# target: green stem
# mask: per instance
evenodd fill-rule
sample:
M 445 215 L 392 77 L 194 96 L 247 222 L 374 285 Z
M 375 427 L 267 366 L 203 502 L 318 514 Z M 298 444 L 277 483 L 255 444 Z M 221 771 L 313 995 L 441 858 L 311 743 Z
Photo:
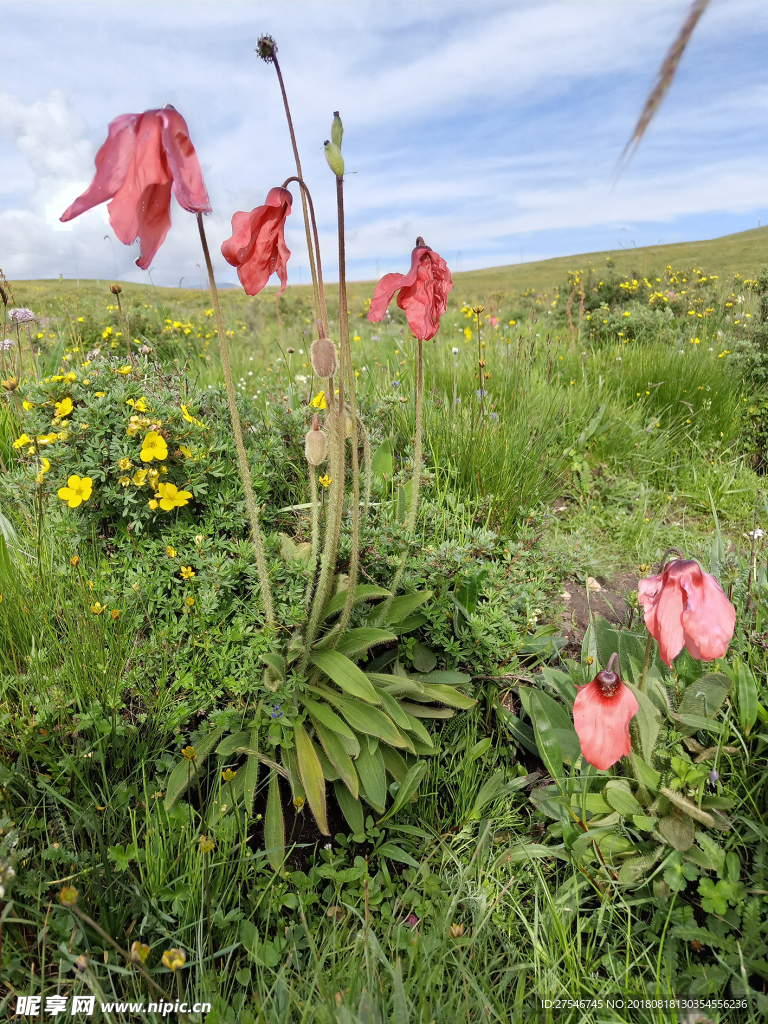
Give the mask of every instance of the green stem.
M 259 514 L 254 494 L 247 454 L 245 450 L 239 414 L 237 407 L 232 374 L 221 308 L 205 232 L 202 214 L 198 214 L 197 219 L 203 252 L 209 279 L 209 284 L 216 322 L 228 404 L 237 453 L 241 480 L 244 488 L 247 512 L 249 517 L 253 544 L 264 612 L 267 623 L 273 623 L 275 618 L 263 539 L 259 521 Z
M 318 500 L 317 479 L 317 466 L 308 466 L 309 476 L 311 512 L 312 543 L 309 566 L 308 579 L 304 602 L 308 608 L 311 598 L 315 579 L 320 543 L 320 504 Z
M 283 184 L 283 188 L 295 181 L 300 186 L 303 202 L 308 203 L 314 241 L 314 250 L 317 267 L 316 272 L 316 281 L 319 300 L 319 313 L 316 318 L 321 322 L 323 336 L 327 337 L 329 333 L 326 303 L 325 299 L 318 231 L 316 221 L 313 203 L 310 192 L 300 176 L 291 176 Z M 313 254 L 308 233 L 307 239 L 309 247 L 310 261 Z M 305 206 L 305 218 L 306 216 L 306 204 Z
M 653 637 L 649 634 L 646 645 L 643 664 L 640 678 L 638 684 L 638 688 L 641 692 L 645 692 L 646 688 L 646 678 L 650 665 L 653 641 Z

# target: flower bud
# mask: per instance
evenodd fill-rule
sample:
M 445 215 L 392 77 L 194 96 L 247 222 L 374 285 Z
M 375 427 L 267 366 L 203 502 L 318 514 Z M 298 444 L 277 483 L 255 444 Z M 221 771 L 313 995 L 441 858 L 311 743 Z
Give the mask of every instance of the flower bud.
M 122 288 L 120 284 L 114 283 L 110 285 L 110 292 L 116 296 L 122 292 Z
M 336 144 L 326 140 L 324 144 L 325 148 L 325 153 L 326 159 L 333 173 L 338 177 L 342 177 L 344 173 L 344 161 L 341 152 L 340 147 Z
M 331 142 L 340 149 L 342 143 L 343 131 L 343 126 L 338 111 L 334 111 L 334 118 L 331 131 Z
M 338 364 L 335 345 L 327 338 L 318 338 L 312 344 L 310 354 L 313 370 L 318 377 L 325 379 L 333 377 L 337 370 Z
M 305 454 L 308 464 L 312 466 L 319 466 L 325 461 L 327 449 L 326 436 L 323 431 L 316 429 L 312 429 L 305 435 Z
M 268 63 L 273 62 L 275 56 L 277 52 L 277 46 L 274 40 L 271 36 L 265 34 L 257 39 L 256 52 L 259 57 Z

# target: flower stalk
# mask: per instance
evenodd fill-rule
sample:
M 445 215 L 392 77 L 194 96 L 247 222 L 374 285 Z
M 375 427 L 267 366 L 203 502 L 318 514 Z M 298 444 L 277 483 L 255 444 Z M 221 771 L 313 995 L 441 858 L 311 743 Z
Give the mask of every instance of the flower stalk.
M 264 544 L 250 471 L 247 454 L 245 450 L 239 414 L 237 407 L 232 373 L 221 308 L 203 221 L 202 214 L 198 213 L 197 218 L 202 247 L 209 280 L 209 285 L 217 328 L 228 404 L 237 453 L 241 480 L 244 488 L 246 504 L 249 519 L 264 612 L 267 623 L 273 623 L 275 618 L 274 609 L 266 561 Z

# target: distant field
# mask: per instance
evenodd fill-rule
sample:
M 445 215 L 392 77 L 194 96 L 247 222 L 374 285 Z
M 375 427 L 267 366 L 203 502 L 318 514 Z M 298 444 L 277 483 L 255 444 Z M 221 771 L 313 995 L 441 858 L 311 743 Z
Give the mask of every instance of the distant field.
M 588 253 L 454 274 L 454 298 L 461 300 L 483 297 L 492 292 L 500 292 L 513 297 L 530 288 L 546 292 L 564 282 L 569 270 L 603 267 L 609 256 L 615 268 L 620 274 L 645 275 L 655 268 L 662 268 L 668 264 L 678 267 L 695 267 L 724 278 L 738 273 L 743 277 L 755 276 L 763 263 L 768 263 L 768 226 L 709 240 Z M 98 290 L 95 281 L 81 281 L 79 286 L 73 281 L 40 280 L 11 282 L 17 302 L 33 302 L 35 294 L 49 298 L 57 284 L 65 294 Z M 366 298 L 372 294 L 375 282 L 351 282 L 348 288 L 350 299 Z M 311 296 L 311 287 L 292 285 L 286 290 L 294 297 Z M 156 288 L 157 293 L 178 297 L 183 290 L 172 288 Z M 125 290 L 144 289 L 146 285 L 123 284 Z M 227 289 L 221 294 L 224 304 L 231 300 Z

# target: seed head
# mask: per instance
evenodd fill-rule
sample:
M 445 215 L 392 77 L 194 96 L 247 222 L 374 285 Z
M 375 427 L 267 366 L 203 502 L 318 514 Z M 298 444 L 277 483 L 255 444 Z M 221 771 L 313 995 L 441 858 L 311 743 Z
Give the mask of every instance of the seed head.
M 257 39 L 256 52 L 261 59 L 268 63 L 273 62 L 278 48 L 272 36 L 264 34 Z
M 312 344 L 310 352 L 311 363 L 315 374 L 322 379 L 327 379 L 333 377 L 337 370 L 338 364 L 335 345 L 327 338 L 318 338 Z

